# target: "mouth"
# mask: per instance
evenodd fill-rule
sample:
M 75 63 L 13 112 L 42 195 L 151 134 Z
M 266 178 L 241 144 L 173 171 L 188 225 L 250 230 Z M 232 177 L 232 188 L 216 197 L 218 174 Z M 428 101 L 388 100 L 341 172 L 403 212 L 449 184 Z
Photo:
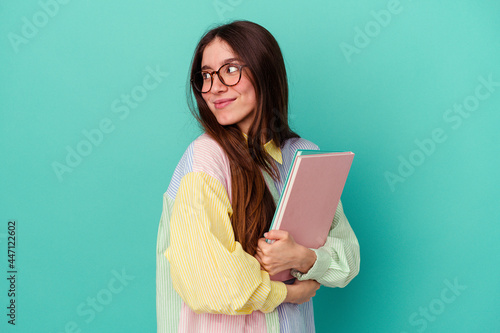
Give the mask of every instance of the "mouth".
M 237 98 L 229 98 L 227 99 L 221 99 L 214 101 L 214 105 L 216 109 L 221 109 L 227 106 L 233 102 Z

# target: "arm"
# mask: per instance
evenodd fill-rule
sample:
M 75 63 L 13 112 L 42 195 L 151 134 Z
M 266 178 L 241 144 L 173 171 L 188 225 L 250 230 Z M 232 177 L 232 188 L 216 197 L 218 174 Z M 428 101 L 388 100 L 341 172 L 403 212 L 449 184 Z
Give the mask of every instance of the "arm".
M 244 251 L 239 243 L 235 242 L 230 217 L 232 210 L 226 189 L 218 180 L 203 172 L 191 172 L 183 177 L 177 193 L 170 221 L 171 239 L 166 255 L 171 265 L 171 272 L 173 287 L 191 309 L 198 313 L 241 314 L 248 314 L 256 310 L 269 312 L 282 303 L 288 293 L 284 283 L 271 281 L 267 272 L 263 271 L 255 258 Z
M 264 238 L 259 239 L 257 251 L 255 256 L 263 268 L 271 275 L 291 268 L 291 274 L 301 281 L 315 280 L 326 286 L 333 287 L 344 287 L 359 273 L 359 243 L 344 214 L 341 202 L 340 201 L 324 246 L 317 249 L 309 249 L 295 242 L 293 238 L 288 232 L 281 230 L 271 230 L 263 236 L 276 241 L 272 244 L 268 244 Z
M 360 263 L 360 251 L 358 241 L 344 213 L 342 204 L 339 202 L 325 245 L 317 249 L 312 249 L 315 253 L 317 258 L 313 266 L 305 274 L 293 269 L 291 274 L 300 280 L 306 280 L 313 279 L 326 286 L 331 287 L 344 287 L 359 273 Z

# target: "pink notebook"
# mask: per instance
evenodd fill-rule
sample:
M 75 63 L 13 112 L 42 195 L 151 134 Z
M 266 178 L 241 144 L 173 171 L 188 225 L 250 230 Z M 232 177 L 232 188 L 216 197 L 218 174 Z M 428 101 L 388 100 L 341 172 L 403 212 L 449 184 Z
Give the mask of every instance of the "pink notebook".
M 298 150 L 295 155 L 271 225 L 271 230 L 276 229 L 286 230 L 291 234 L 296 242 L 308 248 L 318 248 L 324 245 L 336 211 L 352 162 L 354 156 L 353 152 L 328 152 L 317 150 Z M 288 270 L 271 276 L 272 281 L 285 281 L 293 278 Z

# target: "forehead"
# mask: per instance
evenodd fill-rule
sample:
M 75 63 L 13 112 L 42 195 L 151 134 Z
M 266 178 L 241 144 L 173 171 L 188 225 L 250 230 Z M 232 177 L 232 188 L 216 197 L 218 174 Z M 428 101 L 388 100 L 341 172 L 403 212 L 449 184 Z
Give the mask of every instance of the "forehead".
M 202 56 L 201 68 L 210 68 L 214 69 L 219 67 L 224 64 L 237 58 L 236 54 L 229 45 L 229 44 L 220 38 L 216 38 L 206 46 Z

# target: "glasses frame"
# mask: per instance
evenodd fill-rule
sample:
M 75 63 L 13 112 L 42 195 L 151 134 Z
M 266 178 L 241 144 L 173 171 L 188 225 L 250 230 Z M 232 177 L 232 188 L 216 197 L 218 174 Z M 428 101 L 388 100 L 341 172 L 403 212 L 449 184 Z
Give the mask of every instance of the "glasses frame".
M 228 87 L 231 87 L 236 85 L 240 82 L 242 74 L 242 68 L 247 67 L 246 65 L 243 65 L 231 62 L 229 62 L 224 64 L 216 71 L 200 71 L 195 73 L 194 76 L 195 76 L 202 73 L 207 73 L 210 75 L 211 79 L 210 88 L 205 92 L 203 92 L 200 88 L 199 90 L 194 82 L 194 79 L 191 79 L 192 86 L 199 92 L 202 93 L 206 93 L 210 92 L 212 87 L 213 87 L 214 78 L 213 74 L 217 74 L 219 81 L 223 84 Z M 228 65 L 232 65 L 239 68 L 239 76 L 237 82 L 233 84 L 226 84 L 223 79 L 219 73 L 222 68 Z

